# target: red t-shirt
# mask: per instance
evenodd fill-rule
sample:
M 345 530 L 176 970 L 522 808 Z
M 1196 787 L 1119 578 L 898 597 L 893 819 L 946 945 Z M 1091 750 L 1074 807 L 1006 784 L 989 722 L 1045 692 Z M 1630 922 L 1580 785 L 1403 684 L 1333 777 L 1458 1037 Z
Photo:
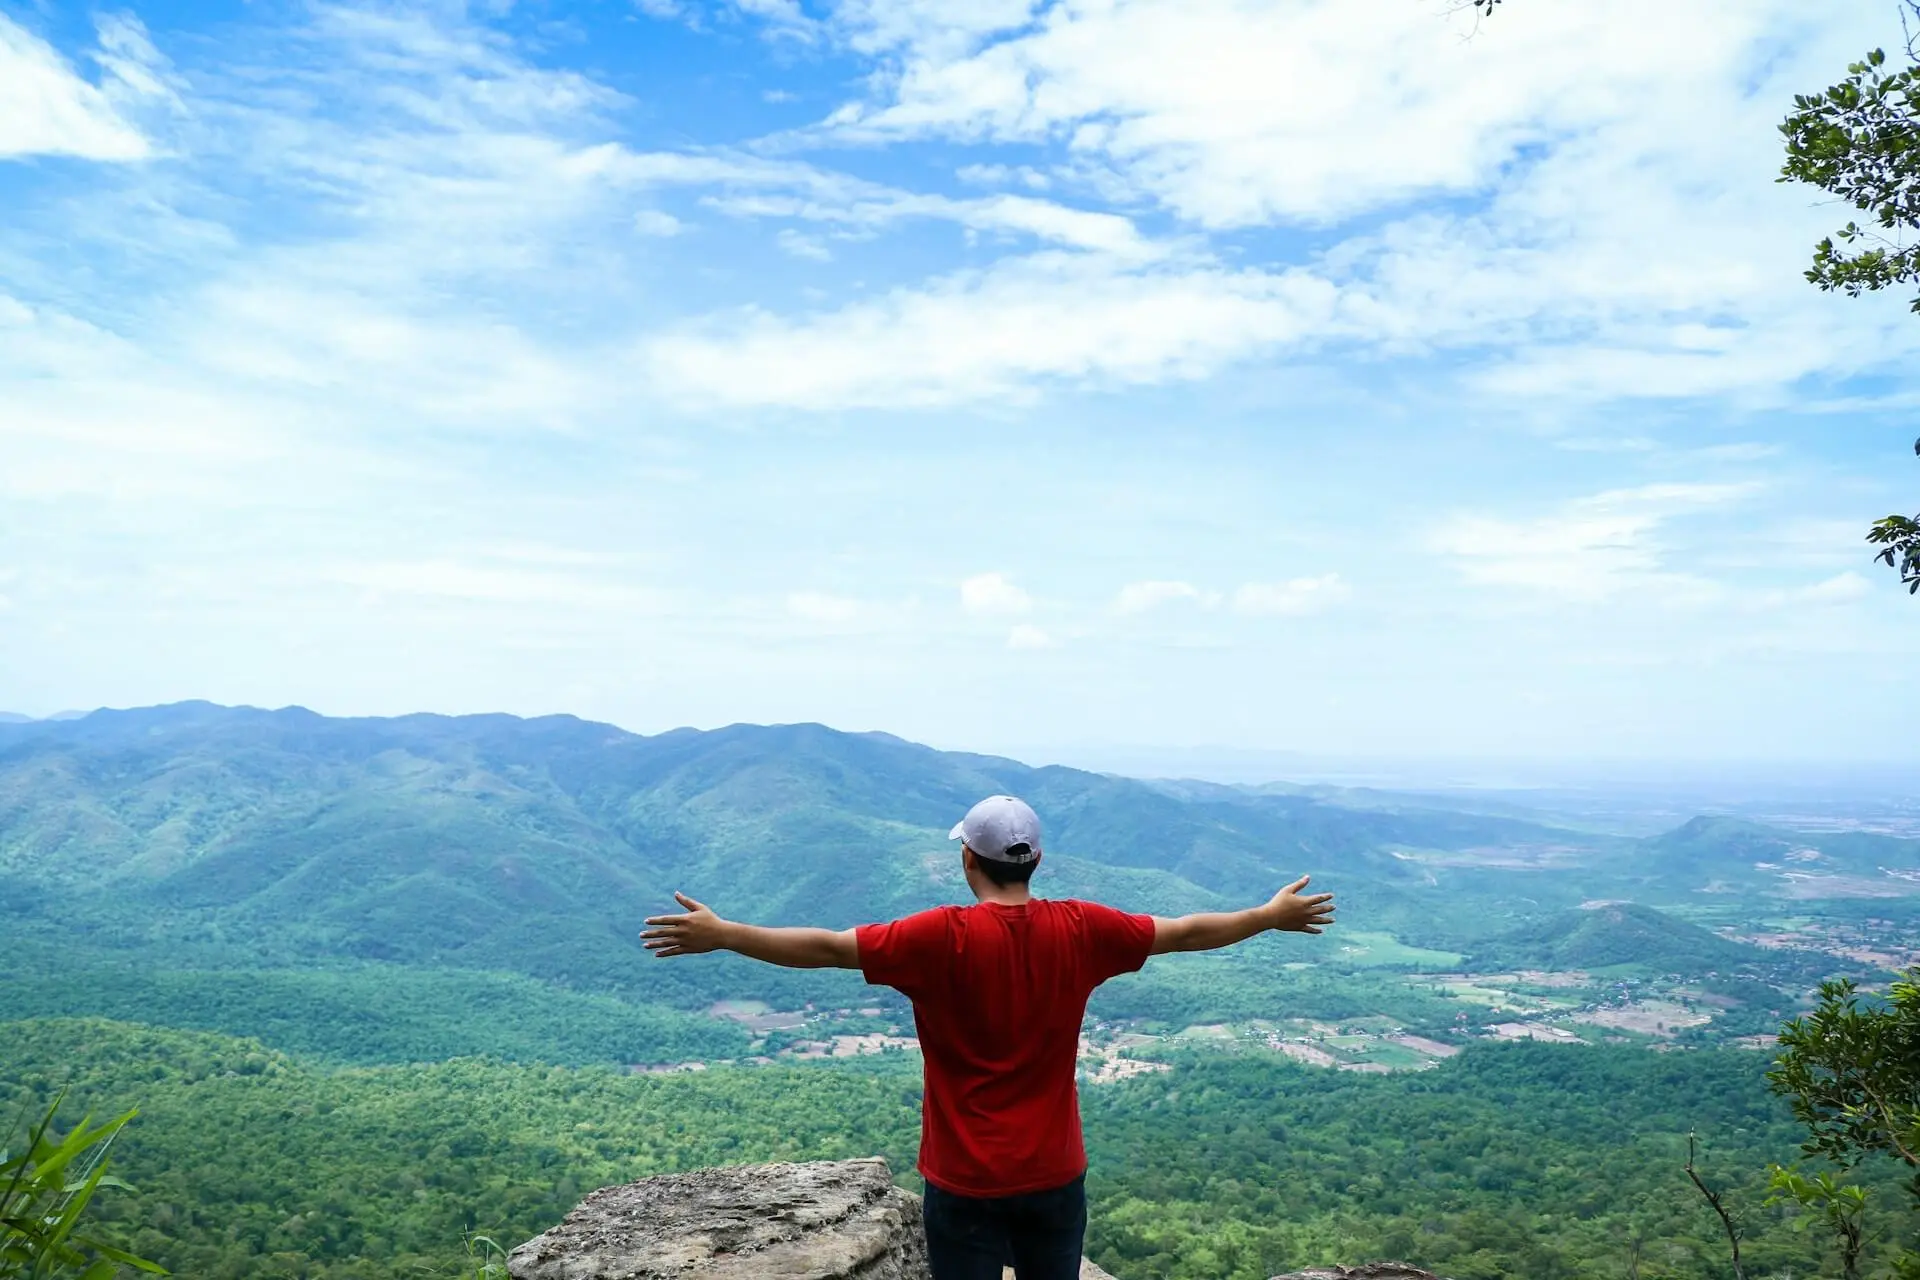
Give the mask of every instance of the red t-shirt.
M 860 926 L 856 932 L 861 967 L 867 982 L 894 987 L 911 1000 L 924 1059 L 923 1125 L 918 1168 L 927 1181 L 947 1191 L 972 1196 L 1004 1196 L 1062 1186 L 1087 1170 L 1074 1077 L 1078 1043 L 1088 996 L 1104 980 L 1143 966 L 1154 938 L 1154 919 L 1089 902 L 1034 899 L 1018 907 L 987 903 L 934 908 L 893 922 Z

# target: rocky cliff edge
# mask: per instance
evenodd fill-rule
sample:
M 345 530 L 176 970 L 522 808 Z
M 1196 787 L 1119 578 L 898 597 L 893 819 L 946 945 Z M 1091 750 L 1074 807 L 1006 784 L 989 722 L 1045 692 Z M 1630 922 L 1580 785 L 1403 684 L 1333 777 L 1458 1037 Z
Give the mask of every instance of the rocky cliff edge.
M 556 1227 L 512 1250 L 507 1269 L 518 1280 L 929 1280 L 919 1197 L 894 1185 L 885 1160 L 871 1159 L 735 1166 L 654 1177 L 593 1192 Z M 1275 1280 L 1439 1280 L 1429 1273 L 1394 1262 L 1357 1267 L 1311 1269 Z M 1083 1259 L 1080 1280 L 1114 1280 L 1106 1272 Z

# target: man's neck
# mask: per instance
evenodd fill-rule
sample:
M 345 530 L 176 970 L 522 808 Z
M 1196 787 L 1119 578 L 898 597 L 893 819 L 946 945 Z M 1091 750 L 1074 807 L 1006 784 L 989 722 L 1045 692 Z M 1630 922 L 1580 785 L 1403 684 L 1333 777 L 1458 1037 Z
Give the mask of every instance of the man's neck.
M 1027 885 L 996 886 L 975 890 L 978 902 L 1007 906 L 1018 906 L 1025 905 L 1031 901 L 1031 892 Z

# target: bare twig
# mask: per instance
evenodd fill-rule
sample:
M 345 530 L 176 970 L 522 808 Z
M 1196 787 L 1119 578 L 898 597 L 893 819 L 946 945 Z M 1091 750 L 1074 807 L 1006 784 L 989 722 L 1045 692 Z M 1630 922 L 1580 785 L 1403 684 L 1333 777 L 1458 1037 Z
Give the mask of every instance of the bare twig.
M 1745 1280 L 1740 1251 L 1741 1231 L 1724 1204 L 1722 1194 L 1709 1189 L 1696 1172 L 1695 1161 L 1696 1135 L 1690 1130 L 1688 1136 L 1688 1157 L 1684 1170 L 1688 1177 L 1720 1219 L 1729 1241 L 1733 1269 L 1735 1280 Z

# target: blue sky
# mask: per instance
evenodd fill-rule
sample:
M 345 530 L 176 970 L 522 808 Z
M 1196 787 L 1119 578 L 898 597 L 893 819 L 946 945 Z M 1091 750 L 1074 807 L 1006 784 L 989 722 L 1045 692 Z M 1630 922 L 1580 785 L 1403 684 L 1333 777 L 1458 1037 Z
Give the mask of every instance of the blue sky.
M 0 706 L 30 713 L 196 697 L 347 713 L 565 710 L 638 728 L 810 719 L 976 749 L 1087 759 L 1120 745 L 1434 758 L 1914 761 L 1920 610 L 1864 550 L 1867 522 L 1913 506 L 1917 320 L 1901 298 L 1833 299 L 1803 283 L 1810 247 L 1841 212 L 1775 180 L 1784 109 L 1899 32 L 1891 3 L 1824 13 L 1784 0 L 1512 0 L 1485 23 L 1441 0 L 761 0 L 379 5 L 213 0 L 105 8 L 0 0 Z

